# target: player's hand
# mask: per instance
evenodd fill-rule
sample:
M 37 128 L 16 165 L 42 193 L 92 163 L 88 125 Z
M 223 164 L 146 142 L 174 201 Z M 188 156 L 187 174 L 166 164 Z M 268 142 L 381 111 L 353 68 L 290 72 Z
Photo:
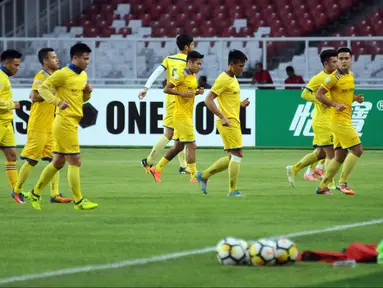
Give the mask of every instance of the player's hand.
M 204 93 L 204 87 L 202 87 L 198 89 L 196 93 L 196 95 L 203 95 Z
M 339 104 L 338 102 L 335 106 L 335 109 L 340 112 L 346 109 L 346 106 L 343 104 Z
M 15 105 L 15 109 L 20 109 L 20 103 L 17 101 L 13 101 Z
M 140 92 L 138 96 L 139 100 L 145 99 L 144 98 L 146 95 L 149 89 L 147 88 L 144 89 L 144 90 Z
M 88 93 L 88 94 L 92 93 L 93 89 L 93 87 L 89 84 L 87 83 L 84 89 L 83 90 L 84 93 Z
M 249 106 L 250 103 L 249 98 L 247 98 L 241 102 L 240 105 L 240 106 L 245 108 L 245 107 Z
M 191 98 L 195 96 L 194 93 L 190 92 L 182 92 L 180 96 L 184 97 Z
M 219 120 L 221 120 L 221 124 L 224 126 L 231 126 L 231 124 L 229 120 L 224 116 Z
M 66 100 L 62 100 L 58 105 L 59 108 L 63 110 L 65 110 L 69 105 L 69 104 Z
M 363 103 L 364 101 L 364 94 L 361 94 L 354 96 L 354 101 L 358 102 L 359 103 Z

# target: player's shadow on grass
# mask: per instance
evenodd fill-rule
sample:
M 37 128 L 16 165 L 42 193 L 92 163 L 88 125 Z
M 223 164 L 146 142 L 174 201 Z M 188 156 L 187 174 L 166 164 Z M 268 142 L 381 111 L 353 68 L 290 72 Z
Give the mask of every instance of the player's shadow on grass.
M 328 282 L 321 283 L 309 287 L 383 287 L 383 273 L 381 272 L 377 272 L 375 273 L 347 279 Z M 350 274 L 352 274 L 352 270 L 350 270 Z M 348 268 L 343 268 L 346 269 L 350 269 Z

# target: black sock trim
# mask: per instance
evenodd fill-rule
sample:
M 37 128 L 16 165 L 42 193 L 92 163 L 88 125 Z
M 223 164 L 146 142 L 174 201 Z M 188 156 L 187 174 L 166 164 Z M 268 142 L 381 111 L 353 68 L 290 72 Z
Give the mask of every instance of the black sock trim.
M 34 195 L 36 197 L 40 198 L 40 195 L 36 195 L 34 192 L 34 190 L 31 191 L 32 195 Z
M 83 200 L 83 198 L 79 201 L 74 203 L 77 205 L 80 204 Z

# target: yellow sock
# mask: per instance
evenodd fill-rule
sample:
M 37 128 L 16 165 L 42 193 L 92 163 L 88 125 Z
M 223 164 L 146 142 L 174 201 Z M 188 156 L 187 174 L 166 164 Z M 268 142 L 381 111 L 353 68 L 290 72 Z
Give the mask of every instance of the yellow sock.
M 164 157 L 163 156 L 156 166 L 156 170 L 159 172 L 163 172 L 161 171 L 166 167 L 169 162 L 169 160 L 168 160 Z
M 231 159 L 227 156 L 217 160 L 214 164 L 205 170 L 202 174 L 202 178 L 207 179 L 214 175 L 215 174 L 223 171 L 227 169 L 229 165 L 230 160 Z
M 332 159 L 330 163 L 329 163 L 327 167 L 327 171 L 325 173 L 324 177 L 320 183 L 319 186 L 322 189 L 326 187 L 330 184 L 332 180 L 339 170 L 342 164 L 338 162 L 334 159 Z
M 346 158 L 343 164 L 343 167 L 339 182 L 339 184 L 343 184 L 347 182 L 348 177 L 352 170 L 355 166 L 359 159 L 360 158 L 350 152 L 348 156 Z
M 182 151 L 178 154 L 178 158 L 180 165 L 180 167 L 185 168 L 187 167 L 186 156 L 185 150 L 186 152 L 186 145 L 183 151 Z
M 52 198 L 56 197 L 59 193 L 59 185 L 60 173 L 58 170 L 57 172 L 53 177 L 50 183 L 51 195 Z
M 75 203 L 79 203 L 82 199 L 82 196 L 80 184 L 80 167 L 71 165 L 69 165 L 68 168 L 68 173 L 67 178 L 68 176 L 68 182 L 73 194 L 74 200 Z
M 52 163 L 49 163 L 44 169 L 41 174 L 39 179 L 34 189 L 34 194 L 39 196 L 48 183 L 49 183 L 57 172 L 58 170 L 54 167 Z
M 155 162 L 157 155 L 160 154 L 169 142 L 169 140 L 166 136 L 162 135 L 161 135 L 157 142 L 154 145 L 151 152 L 147 158 L 147 161 L 149 164 L 153 164 L 151 163 Z
M 187 166 L 189 170 L 191 178 L 194 179 L 197 172 L 196 163 L 188 163 Z
M 27 160 L 22 166 L 20 169 L 19 174 L 17 181 L 17 183 L 14 188 L 14 191 L 17 193 L 22 193 L 24 188 L 24 184 L 28 178 L 33 167 Z
M 8 162 L 8 160 L 5 164 L 6 175 L 8 179 L 11 189 L 14 189 L 16 185 L 18 177 L 18 172 L 16 166 L 16 161 Z
M 229 192 L 231 193 L 237 190 L 237 186 L 240 169 L 240 163 L 242 159 L 242 158 L 236 156 L 232 156 L 228 166 L 229 170 Z
M 310 153 L 305 156 L 297 163 L 293 166 L 293 170 L 294 174 L 296 174 L 302 169 L 305 167 L 310 166 L 308 165 L 315 163 L 313 162 L 318 162 L 318 158 L 315 151 L 311 153 Z
M 317 161 L 313 163 L 308 167 L 311 168 L 312 170 L 316 170 L 315 169 L 319 161 Z
M 327 168 L 332 159 L 330 159 L 326 158 L 325 161 L 325 166 L 324 164 L 325 167 L 326 172 L 328 168 Z

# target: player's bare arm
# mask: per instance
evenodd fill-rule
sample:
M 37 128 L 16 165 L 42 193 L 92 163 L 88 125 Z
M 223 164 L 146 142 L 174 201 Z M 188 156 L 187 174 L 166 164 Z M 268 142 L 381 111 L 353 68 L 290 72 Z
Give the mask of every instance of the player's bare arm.
M 164 93 L 178 96 L 187 97 L 189 98 L 194 97 L 194 94 L 190 92 L 181 92 L 174 89 L 176 87 L 173 83 L 169 82 L 165 87 L 163 91 L 164 91 Z
M 339 111 L 342 111 L 347 108 L 346 107 L 344 104 L 340 104 L 326 97 L 325 95 L 327 92 L 327 90 L 323 87 L 321 86 L 318 90 L 316 94 L 316 99 L 325 105 L 330 107 L 334 107 L 335 109 Z
M 32 90 L 30 93 L 29 98 L 31 99 L 32 103 L 37 102 L 41 102 L 45 100 L 39 95 L 39 94 L 37 90 Z
M 217 96 L 216 94 L 211 91 L 208 94 L 205 99 L 205 103 L 208 109 L 214 114 L 218 117 L 219 117 L 223 126 L 230 126 L 230 122 L 229 121 L 221 112 L 218 108 L 214 101 L 214 100 Z
M 204 87 L 202 87 L 196 90 L 196 95 L 203 95 L 204 93 Z
M 246 100 L 241 101 L 240 106 L 244 108 L 247 108 L 245 107 L 249 106 L 250 103 L 249 98 L 244 99 Z

